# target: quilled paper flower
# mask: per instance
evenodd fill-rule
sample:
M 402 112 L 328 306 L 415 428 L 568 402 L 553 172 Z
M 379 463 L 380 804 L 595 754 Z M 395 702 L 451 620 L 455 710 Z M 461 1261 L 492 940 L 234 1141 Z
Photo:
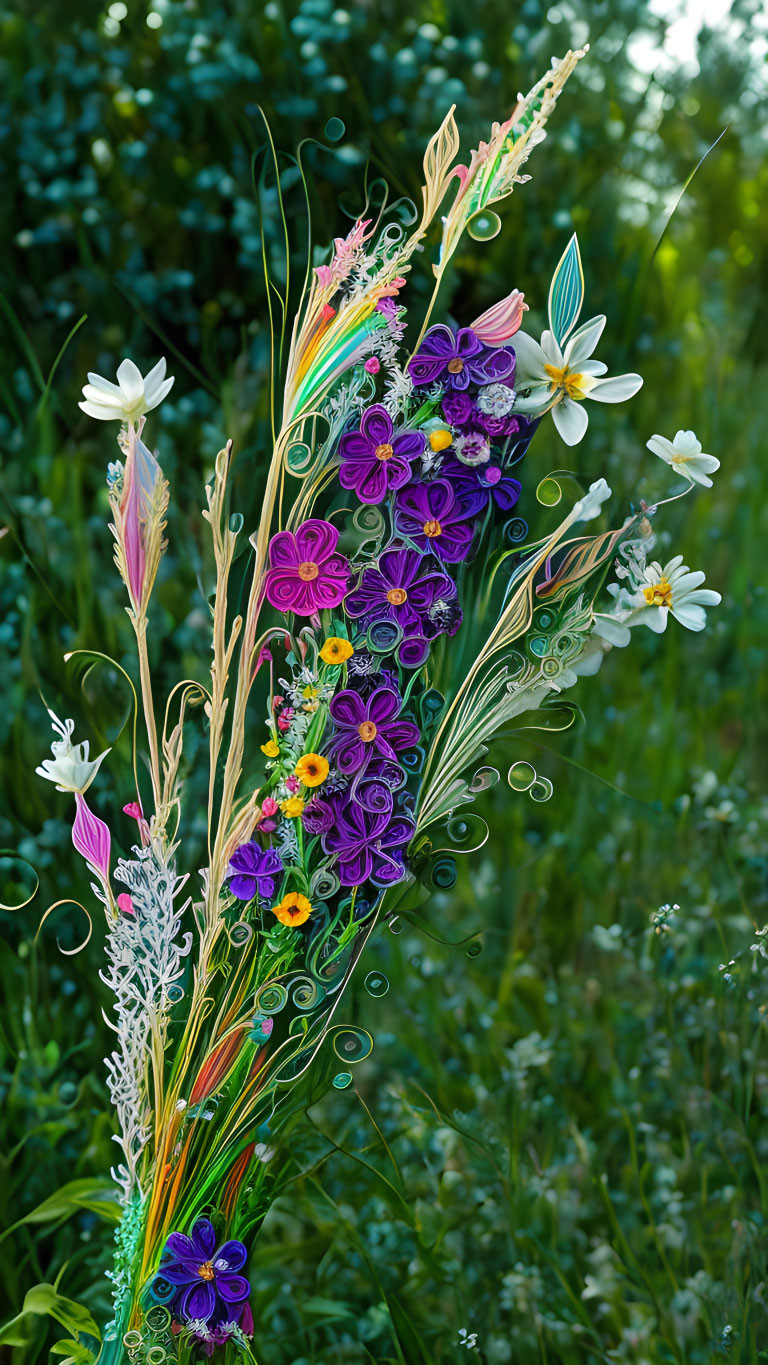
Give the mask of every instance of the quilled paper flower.
M 313 908 L 309 899 L 302 894 L 293 892 L 285 895 L 279 904 L 273 907 L 272 911 L 280 922 L 291 927 L 297 927 L 306 922 L 312 913 Z
M 209 1323 L 229 1320 L 250 1294 L 250 1284 L 244 1276 L 238 1273 L 244 1266 L 247 1254 L 245 1246 L 239 1241 L 226 1241 L 217 1250 L 215 1230 L 207 1218 L 196 1220 L 190 1236 L 174 1231 L 168 1236 L 161 1258 L 158 1276 L 177 1288 L 170 1306 L 175 1315 L 183 1321 L 191 1320 Z
M 399 492 L 396 499 L 395 522 L 397 531 L 421 550 L 431 552 L 447 563 L 453 563 L 464 560 L 469 550 L 474 530 L 468 521 L 469 513 L 455 496 L 450 484 L 439 478 L 429 483 L 420 485 L 411 484 Z
M 269 549 L 271 567 L 265 577 L 266 597 L 273 606 L 282 611 L 292 611 L 301 616 L 315 616 L 320 610 L 339 606 L 347 587 L 349 571 L 346 559 L 336 552 L 339 534 L 336 528 L 324 520 L 311 519 L 304 522 L 295 533 L 281 531 L 272 538 Z
M 425 443 L 424 433 L 417 431 L 395 431 L 390 415 L 383 405 L 377 404 L 367 409 L 363 415 L 359 429 L 342 435 L 339 447 L 342 462 L 338 479 L 344 488 L 355 491 L 362 502 L 373 505 L 382 502 L 389 492 L 398 489 L 408 482 L 411 476 L 411 462 L 423 452 Z
M 402 700 L 398 693 L 391 687 L 379 687 L 365 701 L 356 690 L 347 689 L 337 693 L 330 704 L 329 711 L 334 727 L 327 751 L 341 774 L 350 775 L 364 771 L 373 757 L 395 759 L 397 752 L 411 747 L 419 738 L 419 727 L 412 721 L 400 719 Z
M 510 350 L 488 350 L 470 327 L 461 328 L 455 333 L 445 324 L 437 324 L 426 333 L 418 351 L 408 364 L 408 371 L 415 387 L 440 381 L 449 389 L 466 390 L 471 383 L 482 384 L 502 380 L 514 370 L 515 354 Z
M 311 787 L 320 785 L 328 777 L 329 767 L 328 760 L 320 755 L 311 753 L 301 757 L 298 761 L 295 770 L 295 775 L 304 786 Z
M 231 858 L 227 874 L 231 893 L 243 901 L 249 901 L 257 895 L 262 899 L 271 899 L 276 894 L 277 882 L 283 871 L 283 862 L 275 849 L 263 849 L 253 840 L 237 848 Z
M 338 637 L 329 637 L 325 642 L 319 653 L 320 660 L 328 664 L 338 665 L 346 662 L 354 652 L 353 647 L 349 640 Z

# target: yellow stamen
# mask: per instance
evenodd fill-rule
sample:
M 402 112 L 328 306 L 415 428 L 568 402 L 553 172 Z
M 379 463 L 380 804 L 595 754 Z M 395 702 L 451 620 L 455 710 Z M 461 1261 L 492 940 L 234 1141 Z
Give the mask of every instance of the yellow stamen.
M 580 400 L 585 397 L 589 387 L 588 377 L 578 372 L 570 371 L 567 366 L 557 367 L 547 363 L 544 368 L 550 379 L 550 386 L 553 392 L 559 388 L 564 389 L 566 396 L 573 400 Z
M 672 588 L 665 576 L 662 576 L 658 583 L 650 585 L 643 589 L 643 595 L 646 601 L 649 605 L 671 607 L 672 603 Z

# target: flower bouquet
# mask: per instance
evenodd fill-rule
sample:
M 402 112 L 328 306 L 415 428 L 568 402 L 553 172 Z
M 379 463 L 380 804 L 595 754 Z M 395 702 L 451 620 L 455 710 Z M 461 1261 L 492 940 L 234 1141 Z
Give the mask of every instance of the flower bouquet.
M 593 356 L 607 319 L 580 320 L 585 283 L 575 236 L 554 271 L 548 302 L 549 326 L 539 342 L 522 329 L 527 303 L 516 288 L 470 325 L 429 324 L 440 282 L 466 230 L 479 241 L 501 226 L 493 206 L 511 193 L 581 52 L 573 52 L 553 67 L 462 166 L 452 110 L 426 149 L 422 212 L 409 232 L 386 213 L 362 217 L 307 276 L 291 332 L 274 336 L 274 438 L 259 524 L 248 538 L 228 496 L 231 443 L 219 453 L 205 499 L 216 570 L 209 680 L 179 683 L 158 711 L 147 642 L 152 592 L 163 552 L 169 486 L 147 441 L 146 419 L 172 387 L 162 359 L 146 376 L 124 359 L 113 383 L 91 373 L 80 407 L 95 419 L 119 422 L 120 457 L 107 469 L 116 565 L 124 583 L 137 654 L 132 771 L 114 770 L 121 791 L 123 856 L 114 854 L 120 815 L 105 823 L 86 799 L 104 764 L 52 713 L 56 738 L 38 773 L 74 796 L 73 844 L 87 861 L 107 921 L 102 976 L 113 996 L 114 1048 L 106 1063 L 120 1156 L 113 1173 L 123 1210 L 116 1236 L 113 1321 L 103 1328 L 102 1359 L 154 1365 L 211 1355 L 259 1359 L 259 1328 L 250 1308 L 249 1252 L 286 1175 L 280 1140 L 327 1083 L 343 1089 L 374 1043 L 346 1017 L 346 990 L 375 931 L 406 913 L 419 887 L 452 885 L 455 853 L 482 842 L 482 820 L 465 808 L 500 775 L 482 763 L 492 742 L 515 722 L 562 728 L 573 716 L 563 694 L 642 624 L 663 632 L 671 615 L 692 631 L 705 626 L 704 607 L 720 600 L 677 556 L 664 567 L 651 559 L 653 507 L 642 506 L 611 529 L 589 530 L 611 490 L 598 478 L 543 536 L 518 516 L 529 444 L 548 413 L 568 446 L 584 437 L 588 402 L 630 399 L 642 382 L 634 373 L 612 378 Z M 185 861 L 184 731 L 198 717 L 208 740 L 207 860 L 199 874 Z M 432 303 L 421 335 L 406 341 L 405 286 L 414 256 L 442 210 Z M 689 489 L 718 466 L 688 431 L 647 442 Z M 520 760 L 508 771 L 511 787 L 537 801 L 550 796 L 551 783 Z M 235 557 L 250 556 L 247 602 L 235 612 L 228 587 Z M 545 508 L 562 501 L 562 481 L 551 475 L 533 485 Z M 381 972 L 369 971 L 364 982 L 373 995 L 388 988 Z

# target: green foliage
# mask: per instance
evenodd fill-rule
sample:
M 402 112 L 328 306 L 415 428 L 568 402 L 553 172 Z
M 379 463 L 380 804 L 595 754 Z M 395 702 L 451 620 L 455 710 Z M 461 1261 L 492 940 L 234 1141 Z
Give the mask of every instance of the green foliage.
M 0 272 L 0 509 L 0 669 L 3 807 L 0 846 L 27 860 L 42 882 L 30 906 L 2 916 L 0 1078 L 5 1125 L 0 1202 L 4 1338 L 16 1365 L 58 1354 L 85 1361 L 95 1326 L 108 1320 L 112 1227 L 104 1180 L 115 1153 L 100 1061 L 109 1047 L 97 933 L 79 957 L 58 955 L 83 939 L 82 911 L 65 904 L 33 940 L 43 909 L 61 896 L 88 902 L 87 878 L 71 847 L 65 798 L 31 776 L 48 743 L 41 695 L 103 748 L 123 730 L 131 698 L 116 669 L 88 660 L 62 667 L 64 652 L 99 648 L 131 671 L 130 642 L 107 533 L 103 434 L 75 407 L 86 370 L 109 374 L 127 352 L 144 365 L 164 351 L 178 380 L 158 419 L 160 455 L 173 490 L 169 537 L 151 630 L 158 677 L 201 676 L 211 574 L 198 510 L 217 449 L 235 439 L 234 504 L 252 525 L 268 451 L 266 302 L 260 254 L 262 224 L 279 278 L 276 196 L 267 177 L 259 195 L 265 110 L 283 158 L 297 266 L 302 248 L 294 151 L 304 137 L 316 242 L 338 235 L 364 203 L 363 183 L 385 174 L 394 195 L 418 196 L 423 146 L 454 101 L 467 153 L 555 53 L 589 38 L 591 49 L 561 101 L 528 185 L 515 190 L 498 237 L 457 252 L 441 297 L 466 322 L 515 285 L 527 292 L 529 332 L 545 327 L 548 280 L 574 229 L 580 233 L 588 315 L 609 315 L 602 351 L 614 371 L 639 369 L 646 386 L 628 406 L 590 412 L 589 438 L 569 458 L 550 424 L 539 431 L 529 453 L 520 515 L 542 521 L 533 488 L 568 463 L 584 484 L 605 473 L 619 503 L 661 496 L 671 476 L 643 447 L 650 434 L 692 427 L 722 463 L 712 490 L 666 511 L 660 557 L 680 551 L 724 596 L 703 636 L 644 634 L 575 692 L 585 719 L 565 736 L 518 731 L 492 756 L 500 767 L 524 757 L 556 784 L 546 807 L 498 787 L 484 799 L 491 840 L 398 936 L 381 935 L 370 960 L 392 983 L 382 1001 L 360 992 L 348 1010 L 377 1035 L 374 1055 L 356 1070 L 356 1088 L 329 1094 L 291 1131 L 287 1187 L 252 1255 L 259 1365 L 338 1361 L 450 1362 L 462 1358 L 458 1329 L 476 1332 L 483 1361 L 752 1362 L 767 1358 L 765 969 L 755 931 L 765 920 L 765 807 L 758 794 L 766 687 L 760 647 L 768 621 L 761 571 L 766 533 L 765 189 L 760 74 L 745 34 L 758 6 L 736 0 L 731 33 L 702 30 L 693 72 L 657 55 L 667 26 L 641 3 L 544 6 L 391 0 L 379 6 L 158 2 L 152 28 L 140 6 L 120 20 L 89 2 L 66 20 L 50 2 L 0 14 L 4 257 Z M 124 733 L 93 803 L 128 847 L 129 752 Z M 1 901 L 20 904 L 34 888 L 29 865 L 3 855 Z M 198 717 L 187 724 L 188 783 L 203 782 Z M 427 259 L 413 272 L 414 324 L 431 283 Z M 440 944 L 481 933 L 481 957 Z M 668 900 L 681 905 L 658 934 L 650 918 Z

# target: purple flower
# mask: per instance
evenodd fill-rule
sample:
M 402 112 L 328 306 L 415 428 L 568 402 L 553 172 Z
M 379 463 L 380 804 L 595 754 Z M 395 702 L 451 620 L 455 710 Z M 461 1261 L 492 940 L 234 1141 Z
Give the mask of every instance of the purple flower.
M 467 555 L 472 537 L 472 527 L 466 523 L 471 514 L 455 496 L 450 484 L 440 478 L 423 485 L 409 485 L 398 493 L 396 501 L 395 520 L 396 530 L 420 549 L 436 553 L 444 562 L 453 563 L 463 560 Z
M 217 1251 L 215 1230 L 207 1218 L 196 1220 L 190 1237 L 174 1231 L 166 1240 L 155 1282 L 162 1281 L 176 1288 L 170 1305 L 175 1315 L 182 1320 L 195 1320 L 213 1324 L 238 1319 L 250 1292 L 249 1280 L 237 1273 L 244 1266 L 247 1254 L 245 1246 L 239 1241 L 227 1241 Z
M 312 835 L 324 833 L 330 829 L 335 820 L 335 806 L 332 800 L 320 796 L 314 796 L 303 809 L 301 818 L 304 828 Z
M 394 432 L 392 421 L 384 405 L 377 404 L 364 411 L 359 430 L 346 433 L 341 439 L 339 447 L 342 463 L 339 473 L 340 484 L 346 489 L 355 491 L 362 502 L 369 504 L 378 504 L 385 498 L 388 492 L 399 488 L 408 482 L 411 476 L 410 462 L 424 451 L 425 435 L 417 431 Z
M 442 401 L 442 411 L 445 418 L 451 426 L 460 426 L 468 425 L 474 418 L 474 404 L 469 394 L 465 392 L 447 392 Z
M 376 812 L 351 801 L 339 813 L 334 828 L 322 838 L 325 852 L 337 856 L 336 871 L 342 886 L 358 886 L 370 879 L 378 886 L 387 886 L 401 880 L 404 874 L 403 850 L 413 836 L 415 828 L 414 822 L 402 815 L 392 816 L 391 806 Z
M 352 619 L 363 618 L 366 623 L 382 620 L 393 621 L 401 628 L 404 636 L 423 633 L 423 620 L 436 598 L 456 595 L 455 586 L 436 558 L 405 547 L 390 546 L 380 554 L 377 568 L 368 568 L 364 571 L 359 586 L 345 598 L 345 610 Z
M 471 383 L 484 384 L 501 381 L 513 370 L 515 362 L 514 352 L 502 349 L 488 350 L 470 328 L 461 328 L 454 334 L 448 326 L 439 323 L 427 332 L 420 348 L 407 367 L 415 387 L 430 384 L 439 380 L 448 388 L 465 391 Z
M 519 481 L 506 475 L 500 465 L 489 463 L 474 467 L 470 467 L 449 456 L 444 463 L 443 472 L 453 487 L 464 508 L 473 516 L 484 513 L 491 499 L 501 511 L 509 511 L 516 505 L 521 491 L 521 485 Z
M 230 879 L 229 889 L 239 900 L 250 901 L 257 894 L 262 900 L 270 900 L 276 895 L 277 881 L 283 871 L 283 863 L 278 853 L 272 848 L 264 850 L 254 841 L 250 841 L 237 849 L 233 854 L 226 874 Z
M 336 551 L 340 531 L 324 520 L 310 519 L 303 523 L 295 533 L 279 532 L 272 539 L 269 549 L 271 566 L 265 577 L 266 597 L 272 605 L 282 611 L 293 611 L 302 616 L 313 616 L 323 608 L 332 608 L 339 605 L 347 589 L 349 571 L 346 559 Z
M 394 688 L 380 686 L 366 699 L 350 688 L 337 693 L 330 703 L 329 712 L 334 725 L 334 731 L 326 752 L 328 757 L 333 759 L 339 772 L 348 775 L 364 772 L 373 757 L 396 760 L 396 753 L 410 747 L 419 739 L 419 727 L 412 721 L 399 719 L 403 701 Z

